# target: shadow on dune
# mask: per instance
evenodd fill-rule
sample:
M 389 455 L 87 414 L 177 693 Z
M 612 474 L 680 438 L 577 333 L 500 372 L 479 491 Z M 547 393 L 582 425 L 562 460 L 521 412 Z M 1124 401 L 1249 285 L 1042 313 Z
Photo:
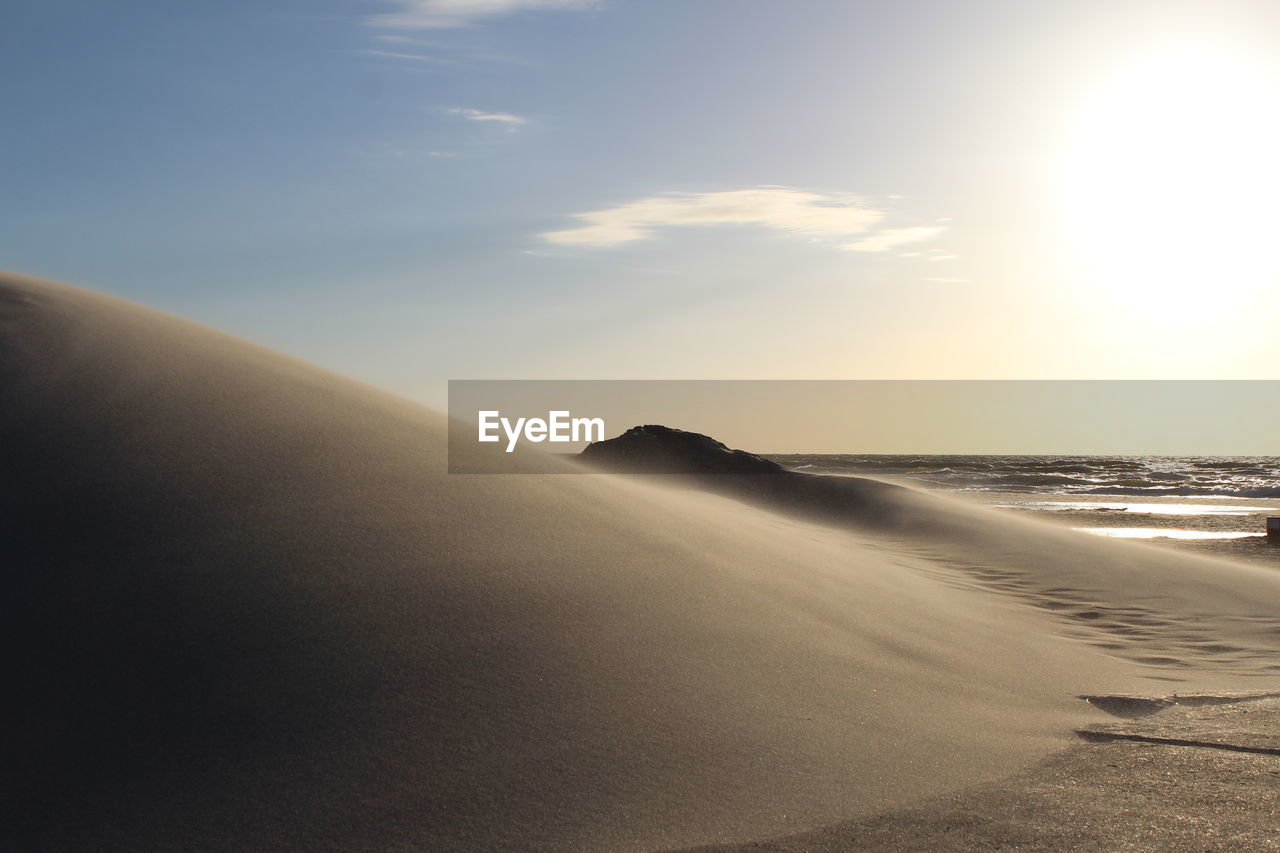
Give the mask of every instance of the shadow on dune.
M 234 362 L 210 373 L 176 371 L 176 379 L 146 360 L 145 348 L 107 347 L 96 353 L 89 337 L 57 316 L 57 301 L 36 290 L 0 289 L 0 389 L 0 449 L 0 559 L 4 568 L 5 701 L 0 704 L 5 792 L 0 801 L 0 836 L 9 850 L 72 849 L 122 805 L 143 802 L 157 788 L 245 758 L 314 748 L 339 732 L 319 719 L 336 697 L 370 689 L 371 673 L 343 663 L 343 620 L 288 577 L 315 564 L 315 547 L 287 537 L 286 525 L 266 508 L 281 476 L 280 460 L 321 438 L 299 412 L 298 430 L 283 434 L 255 433 L 252 417 L 233 427 L 245 393 L 266 411 L 275 402 L 269 390 L 249 382 L 235 392 L 225 384 L 238 370 Z M 159 397 L 139 390 L 135 378 L 153 371 Z M 343 718 L 343 727 L 359 727 L 358 714 Z M 176 349 L 167 355 L 180 364 L 186 355 Z
M 7 691 L 0 720 L 5 732 L 4 773 L 10 783 L 3 798 L 4 835 L 27 849 L 38 849 L 41 838 L 57 850 L 96 825 L 119 804 L 139 795 L 138 781 L 192 773 L 212 759 L 278 751 L 296 746 L 295 737 L 344 674 L 323 668 L 326 633 L 287 616 L 297 611 L 265 583 L 253 583 L 254 561 L 242 561 L 247 573 L 230 578 L 221 570 L 233 557 L 215 548 L 191 554 L 176 541 L 198 548 L 205 538 L 188 526 L 183 508 L 105 491 L 81 494 L 75 505 L 44 513 L 23 512 L 10 500 L 0 501 L 7 528 L 4 534 L 5 594 L 21 606 L 6 609 Z M 59 476 L 56 466 L 41 466 L 40 477 Z M 10 484 L 31 482 L 20 470 Z M 144 545 L 159 538 L 165 543 L 157 548 Z

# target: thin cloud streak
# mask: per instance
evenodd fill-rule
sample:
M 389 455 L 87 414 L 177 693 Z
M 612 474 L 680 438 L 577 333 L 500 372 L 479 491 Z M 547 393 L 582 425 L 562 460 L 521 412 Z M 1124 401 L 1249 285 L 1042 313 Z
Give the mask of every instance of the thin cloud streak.
M 514 130 L 518 127 L 528 123 L 528 119 L 510 113 L 488 112 L 471 108 L 451 108 L 448 113 L 461 116 L 472 121 L 501 123 L 510 130 Z
M 477 20 L 523 11 L 573 10 L 590 8 L 598 4 L 598 0 L 396 0 L 401 11 L 370 16 L 365 22 L 372 26 L 395 29 L 439 29 L 469 26 Z
M 847 244 L 841 248 L 853 251 L 868 252 L 884 252 L 905 245 L 934 239 L 947 230 L 945 227 L 910 227 L 897 229 L 888 229 L 865 239 Z
M 362 51 L 364 54 L 369 55 L 400 60 L 422 62 L 426 63 L 452 65 L 457 63 L 452 60 L 435 57 L 393 51 L 379 50 L 371 50 Z

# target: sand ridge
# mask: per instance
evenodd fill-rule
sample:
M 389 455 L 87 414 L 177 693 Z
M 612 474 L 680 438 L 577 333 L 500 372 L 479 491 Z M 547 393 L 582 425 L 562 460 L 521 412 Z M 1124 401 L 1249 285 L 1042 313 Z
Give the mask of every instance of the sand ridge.
M 933 520 L 928 536 L 905 545 L 900 532 L 803 520 L 723 497 L 610 476 L 448 476 L 443 416 L 245 342 L 131 304 L 55 283 L 8 275 L 0 280 L 1 552 L 10 585 L 3 616 L 15 662 L 11 701 L 6 704 L 4 844 L 30 850 L 169 849 L 648 850 L 750 840 L 801 832 L 1013 773 L 1069 742 L 1072 729 L 1101 715 L 1076 695 L 1137 690 L 1168 668 L 1068 637 L 1055 610 L 1026 604 L 1058 587 L 1113 608 L 1147 608 L 1166 623 L 1133 625 L 1163 636 L 1195 623 L 1211 641 L 1264 652 L 1277 644 L 1263 603 L 1280 590 L 1272 575 L 1230 563 L 1151 555 L 901 490 L 886 518 Z M 1246 656 L 1218 672 L 1187 651 L 1186 683 L 1260 681 L 1261 663 Z

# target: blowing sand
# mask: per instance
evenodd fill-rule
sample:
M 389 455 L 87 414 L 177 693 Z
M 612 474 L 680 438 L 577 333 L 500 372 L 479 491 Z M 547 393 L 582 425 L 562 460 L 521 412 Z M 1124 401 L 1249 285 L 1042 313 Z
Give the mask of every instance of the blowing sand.
M 648 850 L 734 843 L 811 831 L 1022 772 L 1075 740 L 1071 731 L 1105 716 L 1077 694 L 1280 689 L 1280 577 L 1269 569 L 1106 540 L 900 488 L 870 489 L 861 506 L 876 523 L 785 514 L 720 495 L 609 476 L 448 476 L 444 417 L 308 365 L 167 315 L 63 285 L 10 275 L 0 278 L 0 557 L 8 583 L 2 611 L 8 655 L 0 848 L 30 850 Z

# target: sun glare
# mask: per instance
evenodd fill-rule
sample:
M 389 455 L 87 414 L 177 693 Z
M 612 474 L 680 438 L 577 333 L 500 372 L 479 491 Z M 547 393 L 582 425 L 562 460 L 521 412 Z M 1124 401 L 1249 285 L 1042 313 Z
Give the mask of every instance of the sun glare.
M 1275 235 L 1280 232 L 1280 111 L 1280 76 L 1276 68 L 1224 49 L 1183 45 L 1150 52 L 1111 75 L 1082 104 L 1065 148 L 1060 176 L 1067 239 L 1079 267 L 1073 272 L 1081 288 L 1113 310 L 1142 312 L 1147 318 L 1193 320 L 1205 311 L 1235 307 L 1265 287 L 1274 287 L 1278 267 Z

